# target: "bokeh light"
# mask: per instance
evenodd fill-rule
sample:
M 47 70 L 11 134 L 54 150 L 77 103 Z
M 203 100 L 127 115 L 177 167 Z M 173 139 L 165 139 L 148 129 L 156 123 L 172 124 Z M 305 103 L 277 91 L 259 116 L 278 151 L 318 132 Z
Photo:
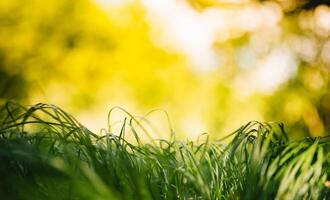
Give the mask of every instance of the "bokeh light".
M 10 99 L 26 104 L 41 102 L 56 104 L 71 113 L 90 129 L 96 132 L 107 126 L 107 113 L 113 106 L 120 106 L 134 114 L 142 115 L 154 109 L 162 109 L 168 112 L 178 137 L 187 137 L 195 138 L 207 131 L 212 138 L 218 138 L 247 122 L 254 120 L 284 122 L 294 137 L 309 135 L 315 136 L 329 134 L 330 126 L 330 84 L 329 80 L 330 66 L 330 8 L 327 3 L 310 1 L 284 0 L 255 1 L 249 0 L 195 0 L 143 0 L 139 1 L 127 0 L 51 0 L 47 1 L 33 0 L 27 2 L 19 0 L 5 0 L 0 2 L 0 100 L 3 102 Z M 161 137 L 166 137 L 167 118 L 160 114 L 151 116 L 150 120 L 159 130 Z M 114 121 L 123 118 L 120 113 L 114 113 Z

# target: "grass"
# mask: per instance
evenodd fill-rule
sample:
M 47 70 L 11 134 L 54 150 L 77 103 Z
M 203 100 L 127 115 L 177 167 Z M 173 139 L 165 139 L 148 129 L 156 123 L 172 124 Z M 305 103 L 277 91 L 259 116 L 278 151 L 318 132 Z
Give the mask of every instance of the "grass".
M 330 137 L 307 138 L 297 141 L 289 140 L 282 124 L 271 124 L 256 122 L 251 122 L 241 127 L 237 131 L 218 141 L 209 141 L 206 135 L 198 141 L 176 141 L 174 135 L 168 140 L 155 140 L 151 143 L 144 143 L 139 140 L 139 134 L 145 134 L 138 130 L 140 121 L 128 114 L 123 123 L 121 131 L 116 134 L 111 133 L 111 127 L 102 131 L 102 135 L 92 133 L 71 116 L 56 106 L 45 104 L 38 104 L 29 107 L 25 107 L 12 102 L 8 102 L 0 108 L 0 199 L 186 199 L 330 199 L 329 181 L 330 157 Z M 135 136 L 136 142 L 127 142 L 126 137 L 129 133 Z

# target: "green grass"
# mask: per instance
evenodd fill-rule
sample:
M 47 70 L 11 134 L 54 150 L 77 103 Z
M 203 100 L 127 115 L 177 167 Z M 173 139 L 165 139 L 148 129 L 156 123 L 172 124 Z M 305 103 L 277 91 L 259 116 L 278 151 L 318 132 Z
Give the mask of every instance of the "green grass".
M 217 141 L 209 141 L 205 134 L 199 141 L 176 141 L 174 135 L 168 140 L 155 140 L 146 144 L 139 140 L 139 134 L 147 134 L 142 131 L 138 131 L 139 121 L 129 114 L 123 123 L 121 131 L 115 134 L 108 130 L 103 130 L 101 135 L 95 134 L 88 130 L 67 113 L 53 105 L 42 104 L 26 107 L 10 102 L 0 108 L 0 199 L 157 199 L 329 199 L 330 137 L 307 138 L 297 141 L 289 141 L 282 124 L 271 124 L 255 122 L 251 122 L 241 127 L 227 137 Z M 125 137 L 129 134 L 135 135 L 136 142 L 128 142 Z

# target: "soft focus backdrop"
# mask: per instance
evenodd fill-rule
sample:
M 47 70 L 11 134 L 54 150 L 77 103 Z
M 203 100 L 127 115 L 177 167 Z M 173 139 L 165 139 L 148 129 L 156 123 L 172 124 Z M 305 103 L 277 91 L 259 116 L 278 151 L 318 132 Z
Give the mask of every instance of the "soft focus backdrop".
M 275 0 L 271 1 L 235 0 L 100 0 L 1 0 L 0 8 L 0 101 L 14 100 L 27 105 L 42 102 L 56 104 L 76 117 L 90 129 L 97 132 L 107 124 L 107 113 L 111 107 L 120 106 L 134 114 L 142 115 L 154 109 L 162 109 L 168 112 L 178 136 L 194 138 L 207 131 L 212 138 L 218 138 L 234 130 L 244 123 L 252 120 L 284 122 L 292 137 L 328 135 L 330 128 L 330 9 L 328 0 Z M 155 126 L 164 127 L 167 122 L 161 110 L 149 116 Z M 118 111 L 114 115 L 114 121 L 122 117 Z M 163 130 L 162 137 L 167 136 Z

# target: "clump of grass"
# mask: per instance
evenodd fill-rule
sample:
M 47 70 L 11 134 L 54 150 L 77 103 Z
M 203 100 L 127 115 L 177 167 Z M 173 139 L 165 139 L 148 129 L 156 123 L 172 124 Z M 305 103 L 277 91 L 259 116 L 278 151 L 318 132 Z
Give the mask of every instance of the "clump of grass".
M 0 108 L 0 199 L 7 199 L 190 199 L 325 199 L 330 197 L 329 189 L 330 143 L 329 137 L 307 138 L 297 141 L 289 141 L 282 124 L 271 124 L 256 122 L 251 122 L 241 127 L 229 136 L 218 141 L 209 141 L 206 136 L 203 141 L 177 141 L 174 136 L 168 140 L 156 140 L 151 143 L 144 143 L 139 140 L 139 133 L 135 127 L 139 125 L 139 121 L 129 114 L 124 121 L 120 133 L 114 134 L 109 130 L 102 130 L 103 135 L 93 133 L 80 124 L 73 117 L 56 106 L 45 104 L 38 104 L 28 107 L 9 102 Z M 137 143 L 128 142 L 125 136 L 131 131 L 135 136 Z

